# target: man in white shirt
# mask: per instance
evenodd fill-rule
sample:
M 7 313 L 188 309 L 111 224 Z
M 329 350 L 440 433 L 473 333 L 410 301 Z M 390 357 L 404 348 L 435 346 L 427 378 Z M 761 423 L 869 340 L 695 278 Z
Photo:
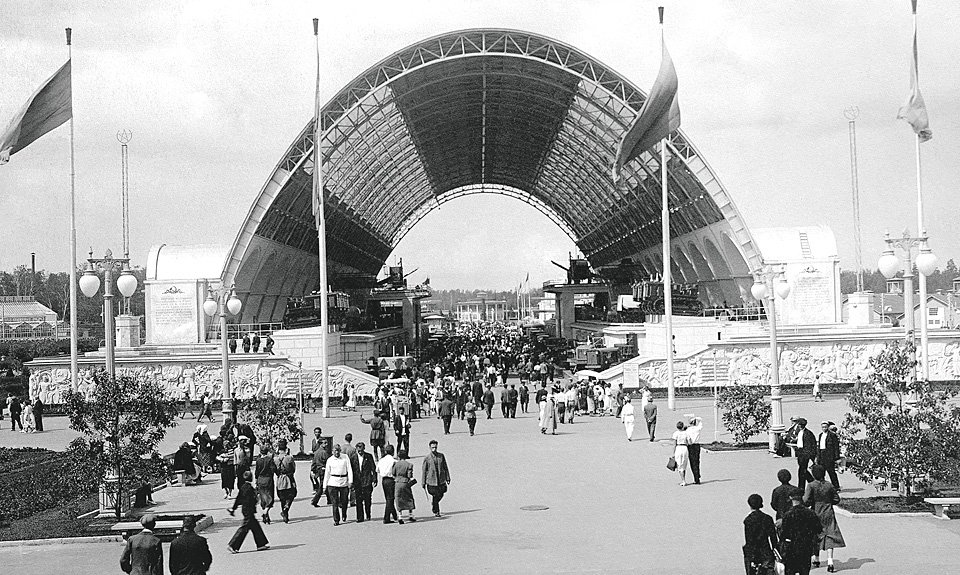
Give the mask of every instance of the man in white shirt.
M 346 523 L 349 498 L 349 489 L 353 482 L 352 466 L 349 458 L 341 453 L 341 446 L 337 443 L 333 448 L 333 455 L 326 460 L 323 482 L 323 487 L 332 503 L 333 509 L 334 524 L 339 525 L 342 519 Z
M 395 481 L 392 474 L 393 465 L 396 460 L 394 457 L 394 446 L 389 444 L 384 447 L 384 455 L 377 463 L 377 472 L 380 478 L 381 483 L 385 499 L 385 505 L 383 523 L 388 524 L 392 523 L 399 518 L 394 503 L 394 497 Z
M 695 484 L 700 484 L 700 463 L 701 447 L 699 443 L 699 437 L 702 430 L 703 424 L 702 418 L 691 416 L 689 420 L 689 425 L 685 431 L 688 438 L 688 455 L 690 468 L 692 472 Z

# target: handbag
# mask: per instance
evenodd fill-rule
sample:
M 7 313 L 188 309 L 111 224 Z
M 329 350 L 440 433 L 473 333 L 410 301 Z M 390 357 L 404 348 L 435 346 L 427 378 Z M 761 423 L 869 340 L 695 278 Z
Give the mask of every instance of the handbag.
M 671 471 L 675 471 L 677 469 L 678 465 L 676 461 L 674 456 L 670 456 L 666 465 L 667 469 Z
M 774 571 L 776 575 L 785 575 L 785 565 L 779 552 L 775 548 L 774 553 L 775 558 L 774 565 Z

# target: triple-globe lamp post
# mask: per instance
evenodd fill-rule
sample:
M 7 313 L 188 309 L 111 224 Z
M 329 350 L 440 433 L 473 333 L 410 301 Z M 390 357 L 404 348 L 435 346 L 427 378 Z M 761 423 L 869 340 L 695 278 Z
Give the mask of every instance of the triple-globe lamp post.
M 105 334 L 105 362 L 106 371 L 112 379 L 116 376 L 115 363 L 115 335 L 113 297 L 113 277 L 115 273 L 119 273 L 116 282 L 117 288 L 122 295 L 127 298 L 131 297 L 139 286 L 136 277 L 129 268 L 129 258 L 114 258 L 111 250 L 107 250 L 103 258 L 94 258 L 92 248 L 88 260 L 88 267 L 79 280 L 79 287 L 86 297 L 93 298 L 99 291 L 101 282 L 97 272 L 102 272 L 104 276 L 103 285 L 103 318 Z
M 223 383 L 222 390 L 222 411 L 225 419 L 233 416 L 233 405 L 230 381 L 230 373 L 227 328 L 227 314 L 236 316 L 241 311 L 242 302 L 236 295 L 234 288 L 222 285 L 217 288 L 208 287 L 208 296 L 203 305 L 204 314 L 212 317 L 218 314 L 221 348 L 222 379 Z
M 776 309 L 776 298 L 785 299 L 789 296 L 791 289 L 784 276 L 784 266 L 764 264 L 761 268 L 754 271 L 755 284 L 751 287 L 751 292 L 754 298 L 761 302 L 768 301 L 767 312 L 770 336 L 770 354 L 771 362 L 769 383 L 771 390 L 771 423 L 769 431 L 769 450 L 774 453 L 780 436 L 786 429 L 783 422 L 781 386 L 779 378 L 779 358 L 777 338 Z

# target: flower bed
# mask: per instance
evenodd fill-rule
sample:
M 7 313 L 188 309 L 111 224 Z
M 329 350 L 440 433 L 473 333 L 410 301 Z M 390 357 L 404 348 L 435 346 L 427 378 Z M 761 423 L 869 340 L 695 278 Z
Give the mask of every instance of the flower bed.
M 874 496 L 873 497 L 851 498 L 842 498 L 839 507 L 853 513 L 863 514 L 874 513 L 932 513 L 932 506 L 924 502 L 922 497 Z
M 725 442 L 715 442 L 703 445 L 704 448 L 712 452 L 729 451 L 741 451 L 762 450 L 766 450 L 770 447 L 768 442 L 747 442 L 740 444 L 736 444 Z
M 19 449 L 0 449 L 0 521 L 11 521 L 28 517 L 47 510 L 56 509 L 96 493 L 97 485 L 93 475 L 77 468 L 68 454 L 33 448 Z

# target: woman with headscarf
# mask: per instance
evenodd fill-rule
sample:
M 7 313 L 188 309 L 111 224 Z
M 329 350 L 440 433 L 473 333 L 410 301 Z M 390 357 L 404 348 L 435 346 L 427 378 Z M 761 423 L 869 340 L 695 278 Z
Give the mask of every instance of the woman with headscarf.
M 684 422 L 678 421 L 676 426 L 677 430 L 672 437 L 675 443 L 674 458 L 677 466 L 676 470 L 680 476 L 680 486 L 685 486 L 685 474 L 688 463 L 688 436 L 685 430 L 686 428 Z
M 398 523 L 403 525 L 403 511 L 408 511 L 408 519 L 411 523 L 416 521 L 414 516 L 415 504 L 412 488 L 416 481 L 414 478 L 414 468 L 413 464 L 409 462 L 408 450 L 402 449 L 398 451 L 398 460 L 394 462 L 392 469 L 392 474 L 395 484 L 394 502 L 399 515 Z
M 234 463 L 234 452 L 236 445 L 235 437 L 233 433 L 232 420 L 227 418 L 221 427 L 219 435 L 216 441 L 219 447 L 217 451 L 216 458 L 220 466 L 221 482 L 221 486 L 225 494 L 223 499 L 229 499 L 233 494 L 233 490 L 237 480 L 236 469 Z
M 194 457 L 189 443 L 184 442 L 177 451 L 174 456 L 174 471 L 184 473 L 184 486 L 192 482 L 196 484 L 200 484 L 200 473 L 194 463 Z
M 271 524 L 269 513 L 274 504 L 274 476 L 276 473 L 276 467 L 273 456 L 273 449 L 267 442 L 260 446 L 260 456 L 256 462 L 254 474 L 255 484 L 259 503 L 263 511 L 261 517 L 261 521 L 266 524 Z
M 211 454 L 212 450 L 212 441 L 207 430 L 207 425 L 203 424 L 198 424 L 192 439 L 193 446 L 196 449 L 198 462 L 202 470 L 208 473 L 212 472 Z
M 840 502 L 840 498 L 834 486 L 829 481 L 824 481 L 826 470 L 822 465 L 817 464 L 812 466 L 811 471 L 814 480 L 807 483 L 802 501 L 807 505 L 810 506 L 819 518 L 822 526 L 822 530 L 819 535 L 819 545 L 813 563 L 814 567 L 820 567 L 819 550 L 827 550 L 827 571 L 832 573 L 835 569 L 833 564 L 834 548 L 845 548 L 845 542 L 836 520 L 833 506 Z
M 282 518 L 285 523 L 289 523 L 289 511 L 297 493 L 295 478 L 295 462 L 289 450 L 285 439 L 280 439 L 277 443 L 277 454 L 274 460 L 275 467 L 277 495 L 281 503 L 281 512 Z

